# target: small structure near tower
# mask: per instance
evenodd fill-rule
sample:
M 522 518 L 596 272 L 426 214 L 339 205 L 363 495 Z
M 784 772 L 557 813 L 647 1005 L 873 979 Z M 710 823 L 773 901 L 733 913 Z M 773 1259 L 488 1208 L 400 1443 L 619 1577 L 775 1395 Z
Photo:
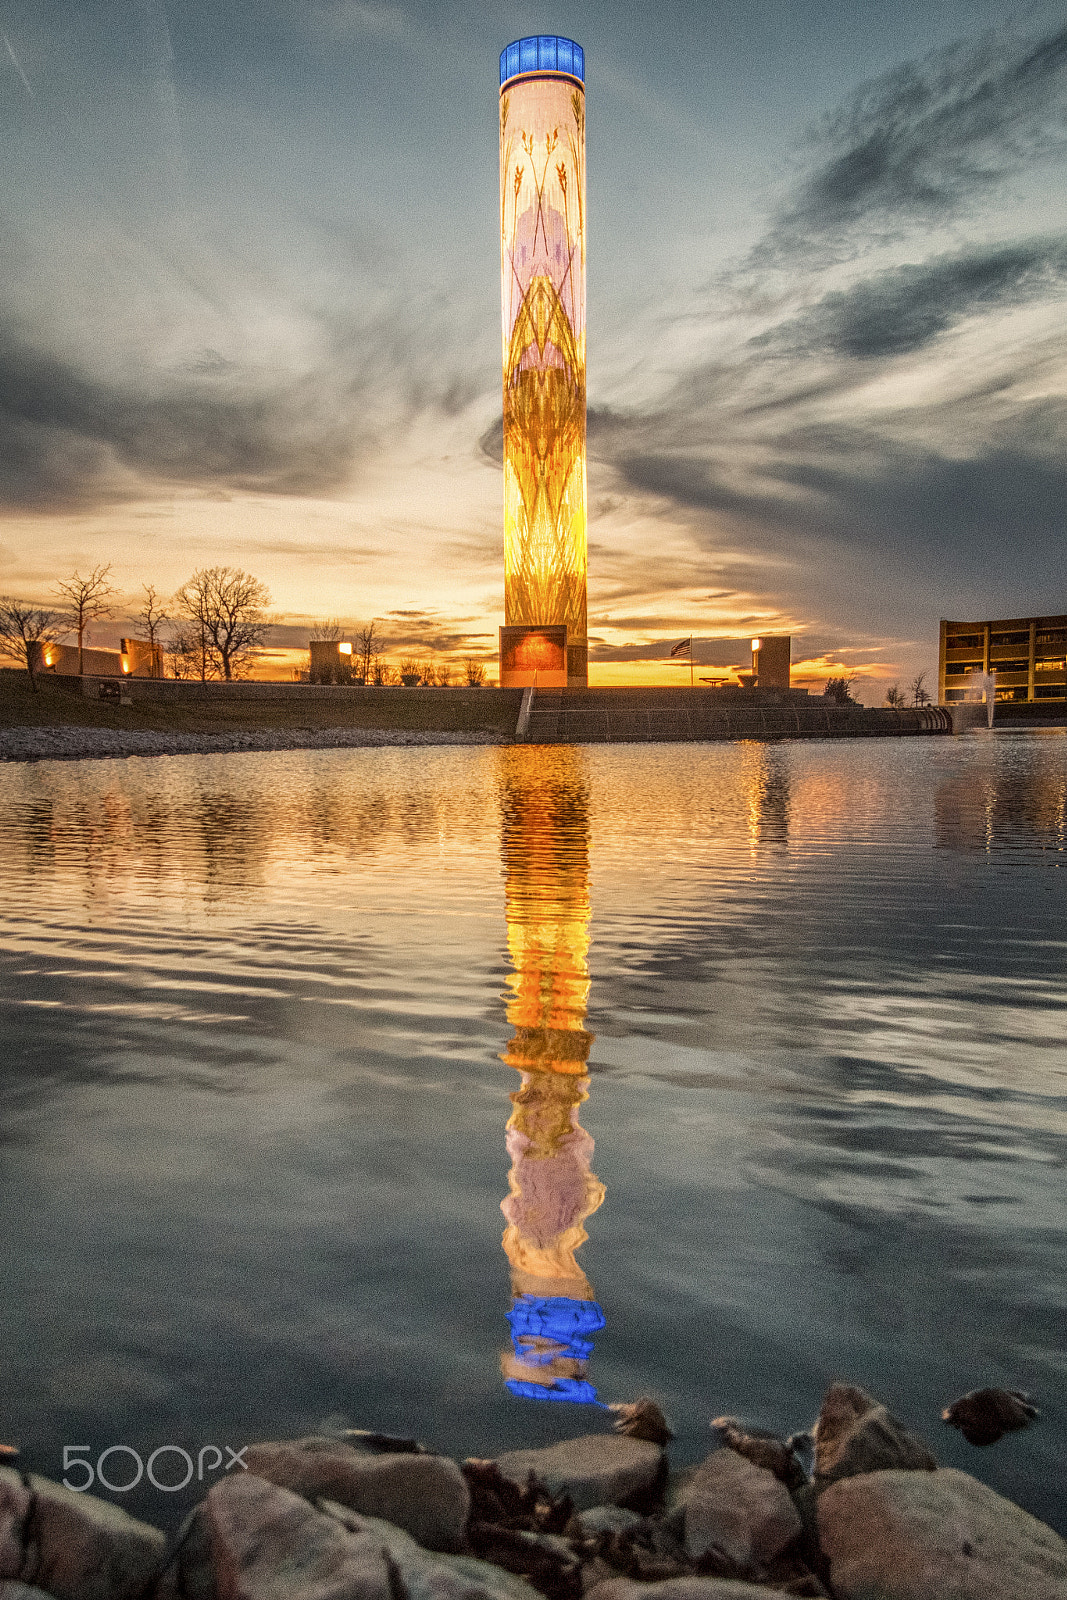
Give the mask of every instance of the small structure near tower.
M 754 685 L 760 689 L 790 689 L 791 649 L 791 636 L 763 636 L 752 640 L 752 668 Z

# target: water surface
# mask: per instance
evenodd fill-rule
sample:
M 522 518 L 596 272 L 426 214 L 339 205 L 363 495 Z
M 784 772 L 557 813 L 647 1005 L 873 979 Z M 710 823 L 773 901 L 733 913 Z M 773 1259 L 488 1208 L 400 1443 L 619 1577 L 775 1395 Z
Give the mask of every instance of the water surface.
M 608 747 L 378 749 L 0 767 L 3 1349 L 0 1437 L 19 1441 L 30 1467 L 60 1477 L 64 1445 L 187 1448 L 307 1432 L 337 1420 L 419 1435 L 462 1456 L 607 1426 L 598 1404 L 654 1392 L 677 1424 L 679 1461 L 705 1453 L 708 1418 L 726 1411 L 787 1431 L 808 1424 L 831 1376 L 863 1383 L 930 1437 L 942 1460 L 967 1467 L 1067 1533 L 1058 1465 L 1067 1449 L 1064 1134 L 1067 1123 L 1067 736 L 1001 734 L 960 739 Z M 977 1452 L 937 1420 L 946 1400 L 987 1382 L 1031 1389 L 1045 1415 L 1030 1432 Z M 143 1482 L 120 1503 L 157 1521 L 173 1521 L 194 1491 L 168 1496 Z

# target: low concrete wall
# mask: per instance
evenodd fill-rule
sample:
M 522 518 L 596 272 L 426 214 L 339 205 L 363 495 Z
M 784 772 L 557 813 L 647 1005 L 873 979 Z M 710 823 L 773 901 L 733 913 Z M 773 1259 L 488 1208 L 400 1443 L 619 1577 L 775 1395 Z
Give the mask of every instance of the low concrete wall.
M 667 688 L 640 690 L 572 690 L 535 692 L 524 740 L 531 743 L 646 742 L 750 738 L 849 737 L 887 737 L 952 733 L 952 714 L 940 707 L 892 710 L 840 705 L 820 698 L 743 692 L 728 696 L 706 691 Z
M 475 706 L 493 697 L 513 706 L 517 720 L 523 693 L 522 689 L 474 688 L 422 688 L 321 685 L 294 682 L 216 681 L 134 678 L 124 680 L 123 691 L 136 700 L 149 700 L 166 703 L 227 702 L 286 702 L 298 704 L 320 701 L 331 701 L 353 706 L 372 705 L 409 704 L 413 698 L 453 704 L 466 702 Z M 98 698 L 100 682 L 109 680 L 87 677 L 82 681 L 84 693 L 91 698 Z

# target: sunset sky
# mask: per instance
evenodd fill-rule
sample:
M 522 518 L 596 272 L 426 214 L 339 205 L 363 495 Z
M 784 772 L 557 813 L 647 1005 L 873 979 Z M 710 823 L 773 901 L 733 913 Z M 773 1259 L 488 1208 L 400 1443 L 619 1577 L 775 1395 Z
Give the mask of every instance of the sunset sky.
M 693 632 L 700 662 L 737 660 L 737 651 L 708 641 L 787 631 L 813 688 L 840 664 L 872 676 L 863 698 L 936 663 L 938 619 L 1067 611 L 1067 23 L 1062 4 L 1005 9 L 993 0 L 739 0 L 639 3 L 360 3 L 344 0 L 0 0 L 0 115 L 4 137 L 0 359 L 0 591 L 46 601 L 56 578 L 108 561 L 128 597 L 145 581 L 168 594 L 198 566 L 229 563 L 257 574 L 273 592 L 279 648 L 305 644 L 310 620 L 334 615 L 353 628 L 376 617 L 395 657 L 439 649 L 492 656 L 503 609 L 497 111 L 499 49 L 523 33 L 557 31 L 586 48 L 591 681 L 680 681 L 688 670 L 662 664 L 672 643 Z

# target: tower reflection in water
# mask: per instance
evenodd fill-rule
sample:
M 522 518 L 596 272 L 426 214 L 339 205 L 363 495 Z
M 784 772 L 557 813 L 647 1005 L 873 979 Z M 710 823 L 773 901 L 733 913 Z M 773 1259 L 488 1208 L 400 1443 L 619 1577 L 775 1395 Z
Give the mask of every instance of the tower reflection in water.
M 588 1096 L 587 1061 L 594 1036 L 584 1028 L 588 995 L 589 859 L 588 790 L 581 751 L 558 747 L 512 747 L 501 752 L 507 932 L 510 960 L 508 1019 L 516 1031 L 501 1059 L 521 1074 L 505 1136 L 511 1163 L 508 1198 L 501 1205 L 507 1222 L 502 1241 L 511 1269 L 511 1346 L 501 1360 L 508 1389 L 516 1395 L 541 1400 L 598 1403 L 595 1389 L 585 1376 L 594 1333 L 604 1326 L 604 1315 L 576 1256 L 586 1238 L 585 1221 L 602 1203 L 606 1190 L 589 1168 L 595 1142 L 579 1124 L 579 1109 Z

